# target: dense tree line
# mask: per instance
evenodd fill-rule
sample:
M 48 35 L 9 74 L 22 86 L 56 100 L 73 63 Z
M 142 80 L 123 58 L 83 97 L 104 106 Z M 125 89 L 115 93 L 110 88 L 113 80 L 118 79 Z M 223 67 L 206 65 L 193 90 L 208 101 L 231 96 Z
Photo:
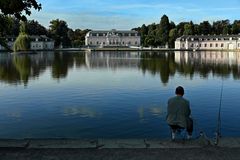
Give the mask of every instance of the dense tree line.
M 82 30 L 78 29 L 74 30 L 70 29 L 65 21 L 57 19 L 51 21 L 48 29 L 43 26 L 36 21 L 32 20 L 28 21 L 26 15 L 30 16 L 33 9 L 40 11 L 42 8 L 41 4 L 34 0 L 0 0 L 0 45 L 5 46 L 5 48 L 8 48 L 7 44 L 4 37 L 8 36 L 12 36 L 16 37 L 21 34 L 20 29 L 20 24 L 22 20 L 24 23 L 25 29 L 24 33 L 27 35 L 46 35 L 50 37 L 55 40 L 55 47 L 79 47 L 80 45 L 84 45 L 85 35 L 89 30 Z
M 84 30 L 78 29 L 74 30 L 68 27 L 68 26 L 67 22 L 58 19 L 50 21 L 50 23 L 49 28 L 46 28 L 37 21 L 33 20 L 28 20 L 24 22 L 25 24 L 25 32 L 29 35 L 46 35 L 51 38 L 55 40 L 55 47 L 78 47 L 85 44 L 85 36 L 86 34 L 89 30 L 88 29 Z M 4 24 L 4 26 L 0 31 L 0 37 L 12 36 L 16 37 L 18 36 L 20 32 L 20 28 L 21 20 L 18 19 L 12 16 L 3 16 L 3 14 L 1 19 L 0 17 L 1 24 Z
M 188 22 L 182 22 L 176 25 L 174 22 L 168 20 L 170 19 L 165 15 L 164 14 L 161 18 L 161 19 L 159 24 L 154 23 L 146 26 L 144 23 L 141 27 L 136 28 L 132 29 L 138 31 L 141 35 L 141 42 L 142 46 L 151 46 L 155 47 L 160 46 L 165 46 L 167 43 L 170 47 L 174 47 L 174 43 L 176 39 L 177 38 L 183 35 L 217 35 L 224 34 L 222 35 L 233 34 L 239 34 L 240 32 L 240 20 L 236 20 L 232 23 L 231 24 L 229 20 L 222 20 L 216 21 L 211 24 L 210 22 L 206 21 L 204 21 L 198 24 L 194 24 L 192 21 Z

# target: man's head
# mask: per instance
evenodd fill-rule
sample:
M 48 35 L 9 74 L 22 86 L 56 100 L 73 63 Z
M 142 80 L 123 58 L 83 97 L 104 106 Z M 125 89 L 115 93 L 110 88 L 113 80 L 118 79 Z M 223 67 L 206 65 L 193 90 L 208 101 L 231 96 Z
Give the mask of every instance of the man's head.
M 175 94 L 178 95 L 183 96 L 184 94 L 184 88 L 182 86 L 178 86 L 176 89 Z

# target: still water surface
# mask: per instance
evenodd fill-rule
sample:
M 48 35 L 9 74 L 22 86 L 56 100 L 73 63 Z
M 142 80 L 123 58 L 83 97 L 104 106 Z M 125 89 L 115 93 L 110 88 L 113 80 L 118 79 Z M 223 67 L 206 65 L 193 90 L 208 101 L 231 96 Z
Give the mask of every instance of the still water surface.
M 165 122 L 166 112 L 166 104 L 169 97 L 174 96 L 175 87 L 181 85 L 185 87 L 186 93 L 185 97 L 190 100 L 194 125 L 194 136 L 197 136 L 200 131 L 204 131 L 209 137 L 213 137 L 216 129 L 221 87 L 223 81 L 223 93 L 221 119 L 222 136 L 240 136 L 240 53 L 234 52 L 114 52 L 94 52 L 90 53 L 80 52 L 39 52 L 38 54 L 13 56 L 8 54 L 0 53 L 0 138 L 164 138 L 169 137 L 169 128 Z

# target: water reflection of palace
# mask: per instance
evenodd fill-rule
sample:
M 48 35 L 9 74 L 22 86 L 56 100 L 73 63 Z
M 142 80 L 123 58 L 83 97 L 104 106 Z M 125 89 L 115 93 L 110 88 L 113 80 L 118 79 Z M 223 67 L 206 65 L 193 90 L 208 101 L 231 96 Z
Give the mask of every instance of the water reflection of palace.
M 23 84 L 27 86 L 29 79 L 35 80 L 34 79 L 41 76 L 47 69 L 50 72 L 52 79 L 63 79 L 67 77 L 69 70 L 78 68 L 99 69 L 129 69 L 141 70 L 143 74 L 148 73 L 159 77 L 163 84 L 167 84 L 171 76 L 172 78 L 176 73 L 182 75 L 192 77 L 197 74 L 206 79 L 210 75 L 229 78 L 230 75 L 235 79 L 240 79 L 240 53 L 236 52 L 211 52 L 138 52 L 68 52 L 39 52 L 38 54 L 30 55 L 19 55 L 15 56 L 7 54 L 0 54 L 0 81 L 10 84 Z
M 175 62 L 178 63 L 184 63 L 199 62 L 203 64 L 223 64 L 232 65 L 236 65 L 240 67 L 240 52 L 228 52 L 210 51 L 194 52 L 180 51 L 176 51 L 175 54 Z
M 89 53 L 86 53 L 85 57 L 85 61 L 87 68 L 105 68 L 109 69 L 128 68 L 136 68 L 139 66 L 140 62 L 140 55 L 142 55 L 138 52 L 93 52 Z

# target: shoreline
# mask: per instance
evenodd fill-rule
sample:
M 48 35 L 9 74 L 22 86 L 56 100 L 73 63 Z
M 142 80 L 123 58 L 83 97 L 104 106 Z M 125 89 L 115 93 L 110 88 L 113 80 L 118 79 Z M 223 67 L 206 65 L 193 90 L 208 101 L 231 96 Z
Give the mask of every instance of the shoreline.
M 64 160 L 62 159 L 74 160 L 78 159 L 85 160 L 91 160 L 89 159 L 100 160 L 143 160 L 150 159 L 148 160 L 159 159 L 170 160 L 174 159 L 183 160 L 217 160 L 238 160 L 240 156 L 240 138 L 225 138 L 220 141 L 221 146 L 215 146 L 203 140 L 196 142 L 196 140 L 185 141 L 181 140 L 173 142 L 170 140 L 160 140 L 154 139 L 150 140 L 146 139 L 100 139 L 96 140 L 58 139 L 36 139 L 14 140 L 0 140 L 0 160 L 24 160 L 28 159 L 35 160 L 40 160 L 45 159 L 50 160 Z M 5 143 L 3 147 L 3 142 Z
M 200 50 L 184 49 L 177 49 L 171 48 L 167 49 L 163 48 L 62 48 L 62 49 L 44 50 L 30 50 L 26 52 L 37 52 L 60 51 L 64 51 L 68 52 L 75 51 L 86 51 L 90 52 L 95 51 L 128 51 L 148 52 L 155 51 L 166 51 L 164 52 L 173 51 L 178 51 L 182 52 L 186 51 L 195 52 L 202 52 L 200 51 L 209 52 L 215 51 L 218 52 L 240 52 L 240 50 L 221 50 L 217 49 L 207 50 Z M 12 53 L 12 51 L 4 50 L 0 50 L 0 53 Z
M 174 141 L 167 139 L 100 139 L 64 139 L 60 138 L 60 139 L 56 138 L 50 139 L 0 139 L 0 149 L 6 148 L 31 149 L 62 148 L 68 148 L 91 149 L 157 149 L 155 148 L 162 149 L 173 149 L 196 148 L 203 148 L 207 146 L 209 147 L 226 148 L 240 148 L 240 137 L 232 138 L 234 137 L 225 138 L 221 138 L 216 146 L 213 141 L 208 139 L 202 136 L 197 139 L 188 140 L 178 139 Z

